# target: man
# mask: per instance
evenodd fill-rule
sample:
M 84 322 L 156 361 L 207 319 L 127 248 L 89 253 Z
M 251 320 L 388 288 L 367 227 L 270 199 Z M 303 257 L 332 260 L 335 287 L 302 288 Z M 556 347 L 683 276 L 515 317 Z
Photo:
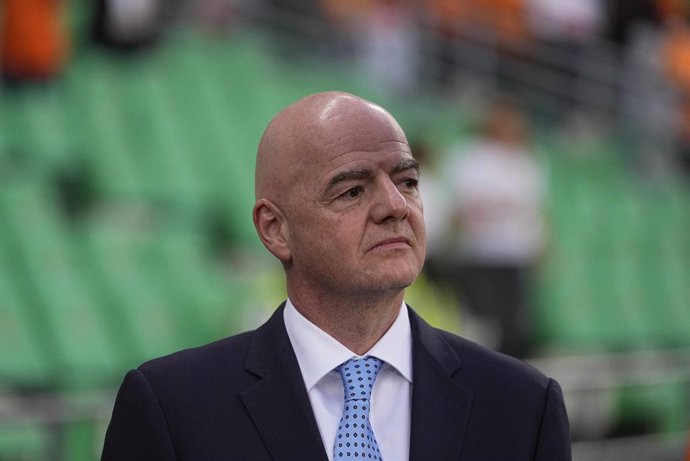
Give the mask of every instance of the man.
M 425 234 L 421 201 L 417 187 L 419 172 L 402 129 L 385 109 L 346 93 L 327 92 L 304 97 L 278 114 L 267 127 L 257 153 L 254 223 L 263 244 L 284 266 L 288 299 L 258 330 L 146 363 L 126 376 L 118 395 L 103 452 L 103 460 L 283 460 L 382 459 L 386 461 L 470 460 L 524 460 L 557 461 L 570 459 L 568 424 L 560 389 L 554 381 L 518 361 L 488 351 L 451 334 L 431 328 L 403 303 L 404 290 L 416 279 L 424 260 Z
M 444 246 L 444 253 L 436 257 L 446 262 L 446 277 L 454 286 L 464 307 L 478 320 L 478 324 L 493 329 L 484 344 L 495 343 L 495 350 L 520 358 L 529 356 L 532 348 L 532 327 L 529 316 L 531 306 L 532 276 L 546 250 L 547 230 L 543 209 L 546 187 L 546 177 L 532 148 L 526 116 L 516 104 L 506 99 L 499 99 L 489 109 L 480 134 L 469 141 L 452 147 L 446 156 L 449 160 L 444 168 L 450 185 L 448 194 L 452 196 L 452 217 L 450 228 L 457 231 L 447 233 L 448 241 Z

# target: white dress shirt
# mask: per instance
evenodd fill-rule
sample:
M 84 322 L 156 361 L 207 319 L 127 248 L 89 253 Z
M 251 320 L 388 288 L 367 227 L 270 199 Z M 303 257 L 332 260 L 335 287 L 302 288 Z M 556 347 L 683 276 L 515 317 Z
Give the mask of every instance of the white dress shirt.
M 404 303 L 396 320 L 386 333 L 364 356 L 376 356 L 384 362 L 375 382 L 371 399 L 370 422 L 384 461 L 402 461 L 409 459 L 410 422 L 412 382 L 412 344 L 411 331 L 407 309 Z M 344 408 L 344 390 L 340 374 L 335 370 L 341 363 L 358 356 L 301 315 L 288 298 L 284 311 L 284 322 L 299 364 L 305 385 L 328 458 L 333 461 L 333 450 L 337 429 Z

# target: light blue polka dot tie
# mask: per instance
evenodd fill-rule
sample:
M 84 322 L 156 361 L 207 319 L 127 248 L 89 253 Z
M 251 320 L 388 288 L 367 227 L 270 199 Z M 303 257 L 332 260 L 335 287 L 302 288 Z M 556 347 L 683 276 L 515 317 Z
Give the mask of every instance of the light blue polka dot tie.
M 373 357 L 348 360 L 337 368 L 341 375 L 344 387 L 344 408 L 336 436 L 334 450 L 334 461 L 369 460 L 382 460 L 378 445 L 371 427 L 369 418 L 370 408 L 370 398 L 376 377 L 382 365 L 382 361 Z

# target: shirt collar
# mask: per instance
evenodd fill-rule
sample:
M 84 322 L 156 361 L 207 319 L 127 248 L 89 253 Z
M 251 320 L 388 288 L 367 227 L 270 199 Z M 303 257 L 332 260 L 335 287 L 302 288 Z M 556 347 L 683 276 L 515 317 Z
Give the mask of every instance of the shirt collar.
M 284 320 L 287 332 L 296 355 L 300 367 L 307 391 L 311 390 L 324 376 L 344 362 L 358 356 L 303 316 L 288 299 L 284 311 Z M 407 309 L 404 302 L 395 321 L 384 335 L 365 355 L 374 356 L 382 360 L 405 378 L 408 382 L 412 383 L 412 346 L 411 329 Z

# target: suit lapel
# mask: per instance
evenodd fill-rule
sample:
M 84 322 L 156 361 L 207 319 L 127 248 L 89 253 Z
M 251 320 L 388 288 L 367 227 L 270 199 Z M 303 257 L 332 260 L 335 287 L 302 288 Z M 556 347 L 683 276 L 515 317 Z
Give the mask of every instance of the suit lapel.
M 268 450 L 275 461 L 302 460 L 327 460 L 320 434 L 302 378 L 299 366 L 284 326 L 282 305 L 265 325 L 259 328 L 255 333 L 247 355 L 246 369 L 261 379 L 242 391 L 240 396 Z
M 472 400 L 472 392 L 462 386 L 452 379 L 453 374 L 461 367 L 461 361 L 455 352 L 447 343 L 440 333 L 428 325 L 410 309 L 410 317 L 413 339 L 413 384 L 411 416 L 410 461 L 424 461 L 432 459 L 445 460 L 460 460 L 462 443 L 469 418 Z

